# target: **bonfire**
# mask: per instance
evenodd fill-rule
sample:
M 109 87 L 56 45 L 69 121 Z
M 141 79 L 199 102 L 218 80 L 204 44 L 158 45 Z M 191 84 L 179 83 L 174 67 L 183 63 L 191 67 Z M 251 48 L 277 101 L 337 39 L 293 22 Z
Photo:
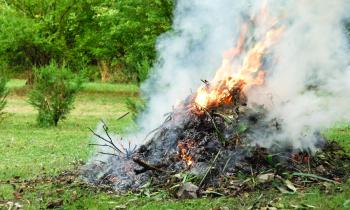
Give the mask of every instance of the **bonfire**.
M 265 138 L 278 134 L 283 127 L 283 120 L 267 118 L 267 111 L 263 106 L 247 104 L 247 91 L 263 86 L 269 65 L 266 61 L 270 54 L 270 48 L 282 38 L 285 27 L 263 10 L 259 16 L 270 23 L 263 34 L 255 40 L 249 39 L 255 24 L 259 24 L 256 17 L 252 17 L 242 26 L 238 41 L 235 46 L 224 53 L 222 63 L 211 81 L 203 80 L 203 85 L 195 92 L 180 103 L 166 118 L 163 124 L 147 136 L 147 143 L 138 147 L 123 148 L 109 136 L 107 126 L 103 125 L 106 135 L 95 134 L 104 143 L 96 145 L 113 149 L 114 153 L 102 153 L 107 156 L 104 161 L 91 163 L 84 168 L 83 175 L 89 182 L 99 185 L 108 185 L 119 191 L 138 190 L 150 185 L 157 189 L 169 189 L 178 197 L 194 197 L 205 194 L 221 195 L 226 194 L 238 194 L 273 181 L 282 183 L 279 188 L 282 191 L 295 191 L 321 181 L 337 183 L 347 179 L 349 170 L 349 158 L 335 142 L 328 142 L 318 133 L 313 133 L 318 140 L 316 147 L 318 152 L 295 149 L 290 145 L 276 145 L 266 148 L 258 144 L 260 138 Z

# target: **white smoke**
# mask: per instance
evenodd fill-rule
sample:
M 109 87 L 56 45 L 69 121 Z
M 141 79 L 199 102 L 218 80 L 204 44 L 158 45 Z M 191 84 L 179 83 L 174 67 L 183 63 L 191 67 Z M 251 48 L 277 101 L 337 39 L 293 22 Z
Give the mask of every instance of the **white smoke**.
M 348 0 L 331 1 L 311 0 L 300 0 L 298 1 L 285 1 L 289 3 L 280 7 L 280 11 L 289 24 L 282 38 L 274 51 L 276 62 L 272 69 L 270 69 L 266 85 L 263 89 L 249 96 L 249 99 L 253 102 L 265 104 L 269 109 L 272 117 L 277 117 L 283 119 L 284 133 L 280 136 L 260 143 L 272 144 L 271 140 L 283 143 L 285 141 L 297 148 L 312 148 L 316 140 L 313 136 L 313 132 L 322 130 L 331 126 L 338 121 L 350 120 L 350 76 L 348 43 L 343 23 L 350 8 Z M 268 102 L 262 98 L 268 94 L 272 96 L 272 101 Z M 270 1 L 271 5 L 277 1 Z
M 159 61 L 153 70 L 151 76 L 142 86 L 142 90 L 144 95 L 148 96 L 148 108 L 140 117 L 138 123 L 142 130 L 132 139 L 139 139 L 141 144 L 145 134 L 161 125 L 164 119 L 164 114 L 172 111 L 172 108 L 187 97 L 191 92 L 196 90 L 201 84 L 200 79 L 209 79 L 213 77 L 217 68 L 221 63 L 222 53 L 227 49 L 232 47 L 239 32 L 242 18 L 241 13 L 248 4 L 244 1 L 220 0 L 216 1 L 208 0 L 178 0 L 174 14 L 173 30 L 161 36 L 158 40 L 157 47 L 159 55 Z
M 257 90 L 249 92 L 248 98 L 250 103 L 263 104 L 270 112 L 272 117 L 282 118 L 284 125 L 284 133 L 278 137 L 266 139 L 259 139 L 257 143 L 264 145 L 287 142 L 297 148 L 312 148 L 315 142 L 311 134 L 315 131 L 321 130 L 331 126 L 337 121 L 350 119 L 350 76 L 348 44 L 344 31 L 343 21 L 346 17 L 350 1 L 346 0 L 325 1 L 321 0 L 269 0 L 266 5 L 269 12 L 287 26 L 283 36 L 273 50 L 273 65 L 268 69 L 266 84 Z M 159 55 L 159 60 L 150 77 L 142 87 L 143 94 L 148 97 L 148 108 L 141 116 L 138 122 L 142 130 L 131 139 L 137 139 L 141 143 L 148 132 L 157 127 L 163 122 L 165 113 L 170 112 L 174 106 L 198 88 L 200 84 L 200 79 L 211 79 L 220 65 L 222 53 L 226 50 L 234 46 L 244 20 L 243 16 L 256 14 L 264 4 L 258 0 L 253 1 L 241 0 L 177 0 L 173 30 L 161 36 L 158 41 L 157 47 Z

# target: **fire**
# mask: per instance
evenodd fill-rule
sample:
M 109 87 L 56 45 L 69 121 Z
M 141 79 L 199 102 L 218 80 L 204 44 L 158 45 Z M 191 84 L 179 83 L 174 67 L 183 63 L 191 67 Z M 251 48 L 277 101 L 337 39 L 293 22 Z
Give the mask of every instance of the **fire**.
M 179 159 L 180 159 L 185 162 L 188 167 L 192 166 L 193 162 L 194 162 L 192 156 L 190 154 L 191 150 L 194 146 L 192 141 L 190 140 L 186 140 L 177 144 L 179 149 L 178 155 Z
M 284 30 L 284 26 L 276 27 L 277 21 L 269 16 L 266 10 L 263 10 L 260 15 L 263 16 L 259 19 L 270 19 L 271 26 L 261 38 L 253 44 L 248 43 L 247 35 L 249 31 L 248 28 L 249 28 L 248 24 L 243 24 L 236 46 L 223 53 L 223 58 L 221 66 L 216 72 L 214 79 L 210 82 L 202 86 L 197 90 L 194 103 L 197 108 L 204 108 L 206 109 L 219 106 L 219 105 L 232 103 L 232 91 L 238 87 L 245 91 L 254 86 L 259 86 L 264 84 L 265 77 L 266 73 L 263 68 L 263 60 L 269 49 L 279 38 Z M 255 18 L 251 20 L 254 24 L 258 24 L 258 19 Z

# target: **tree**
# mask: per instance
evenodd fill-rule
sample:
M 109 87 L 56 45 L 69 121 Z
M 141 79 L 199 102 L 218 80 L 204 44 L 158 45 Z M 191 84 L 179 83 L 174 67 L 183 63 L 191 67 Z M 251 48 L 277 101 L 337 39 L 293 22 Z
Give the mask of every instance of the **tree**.
M 79 71 L 88 65 L 98 65 L 103 80 L 107 80 L 109 75 L 115 71 L 121 71 L 132 77 L 136 74 L 139 81 L 144 80 L 151 65 L 156 56 L 155 49 L 155 43 L 158 35 L 170 29 L 172 17 L 173 2 L 169 0 L 77 0 L 7 0 L 0 2 L 0 59 L 6 61 L 11 69 L 31 72 L 32 68 L 48 65 L 52 59 L 59 64 L 67 63 L 75 72 Z
M 44 66 L 49 64 L 51 60 L 56 60 L 58 64 L 67 63 L 75 70 L 80 70 L 89 61 L 87 53 L 80 52 L 76 45 L 76 37 L 83 33 L 84 29 L 90 21 L 88 16 L 92 16 L 86 8 L 94 6 L 82 0 L 76 0 L 72 1 L 64 0 L 59 1 L 53 0 L 44 1 L 34 0 L 8 0 L 6 5 L 0 5 L 0 59 L 4 60 L 8 63 L 10 68 L 19 71 L 30 71 L 35 66 Z M 80 13 L 84 15 L 76 15 Z
M 24 71 L 29 70 L 34 65 L 39 65 L 47 62 L 47 56 L 48 52 L 46 52 L 44 43 L 42 43 L 38 36 L 40 26 L 30 19 L 24 17 L 14 10 L 8 7 L 2 7 L 0 10 L 0 59 L 8 64 L 8 66 L 15 70 Z
M 3 74 L 0 74 L 0 122 L 4 117 L 5 113 L 3 111 L 7 103 L 6 100 L 8 93 L 8 91 L 6 87 L 7 80 Z
M 162 33 L 170 29 L 171 25 L 173 3 L 169 0 L 163 0 L 159 1 L 149 0 L 127 0 L 121 1 L 115 0 L 103 2 L 94 8 L 94 12 L 93 21 L 95 25 L 81 37 L 80 42 L 94 56 L 100 68 L 101 74 L 106 80 L 111 71 L 112 65 L 117 70 L 123 70 L 129 74 L 136 74 L 139 81 L 144 80 L 149 69 L 156 56 L 155 48 L 156 38 Z

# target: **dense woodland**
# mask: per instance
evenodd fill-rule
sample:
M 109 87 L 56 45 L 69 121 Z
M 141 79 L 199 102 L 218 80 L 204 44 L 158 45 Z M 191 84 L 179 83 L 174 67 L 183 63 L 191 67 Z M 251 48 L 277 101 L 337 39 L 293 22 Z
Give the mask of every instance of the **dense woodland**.
M 119 82 L 140 82 L 144 80 L 156 56 L 155 47 L 156 39 L 160 34 L 170 30 L 172 19 L 174 0 L 44 0 L 1 0 L 0 5 L 0 59 L 1 69 L 6 70 L 7 75 L 25 76 L 31 83 L 33 69 L 48 65 L 52 60 L 59 65 L 68 66 L 76 73 L 92 80 L 100 79 L 104 81 Z

